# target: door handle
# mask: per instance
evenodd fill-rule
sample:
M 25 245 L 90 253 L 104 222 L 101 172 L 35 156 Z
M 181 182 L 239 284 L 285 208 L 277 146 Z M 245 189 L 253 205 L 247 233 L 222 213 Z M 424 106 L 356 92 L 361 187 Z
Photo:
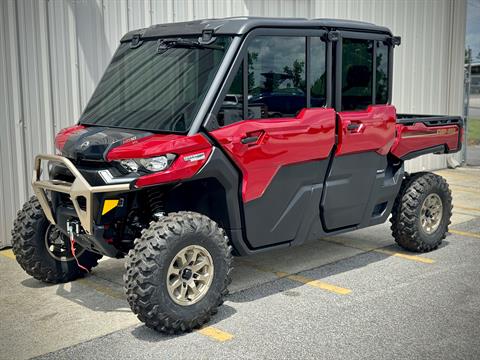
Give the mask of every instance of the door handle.
M 248 136 L 241 139 L 241 143 L 244 144 L 249 144 L 256 143 L 259 139 L 259 135 L 255 135 L 257 136 Z
M 251 146 L 259 143 L 264 133 L 265 132 L 261 130 L 259 131 L 255 131 L 247 133 L 246 133 L 244 137 L 240 140 L 242 144 L 245 144 Z
M 358 133 L 359 132 L 363 129 L 364 125 L 361 123 L 349 123 L 347 126 L 347 131 L 354 133 Z

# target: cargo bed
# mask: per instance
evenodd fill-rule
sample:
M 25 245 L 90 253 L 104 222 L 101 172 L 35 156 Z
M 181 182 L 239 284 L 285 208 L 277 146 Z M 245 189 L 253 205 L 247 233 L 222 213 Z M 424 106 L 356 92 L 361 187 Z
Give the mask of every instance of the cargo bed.
M 458 116 L 421 115 L 407 114 L 397 114 L 396 137 L 394 145 L 392 146 L 391 153 L 402 160 L 407 160 L 417 156 L 432 153 L 438 154 L 456 152 L 461 149 L 463 130 L 463 118 Z

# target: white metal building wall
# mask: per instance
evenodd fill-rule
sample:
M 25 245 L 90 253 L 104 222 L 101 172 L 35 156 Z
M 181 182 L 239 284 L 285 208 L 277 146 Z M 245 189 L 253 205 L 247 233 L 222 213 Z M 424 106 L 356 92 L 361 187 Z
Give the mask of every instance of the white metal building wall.
M 54 135 L 59 129 L 75 123 L 109 61 L 122 35 L 132 29 L 148 26 L 152 24 L 206 18 L 244 15 L 313 18 L 323 17 L 365 20 L 391 28 L 394 34 L 402 36 L 402 45 L 396 50 L 395 59 L 393 100 L 399 112 L 446 114 L 461 115 L 466 4 L 466 0 L 384 0 L 271 0 L 267 1 L 251 0 L 75 0 L 1 0 L 0 5 L 0 166 L 0 248 L 10 241 L 10 231 L 15 213 L 31 193 L 30 180 L 34 154 L 41 152 L 52 152 Z M 409 170 L 442 168 L 446 166 L 445 156 L 426 156 L 408 163 Z

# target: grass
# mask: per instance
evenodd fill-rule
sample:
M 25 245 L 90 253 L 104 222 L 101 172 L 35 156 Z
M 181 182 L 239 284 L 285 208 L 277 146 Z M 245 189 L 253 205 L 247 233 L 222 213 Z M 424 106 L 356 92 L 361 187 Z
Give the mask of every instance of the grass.
M 475 145 L 480 144 L 480 118 L 469 118 L 468 121 L 468 144 L 473 145 Z

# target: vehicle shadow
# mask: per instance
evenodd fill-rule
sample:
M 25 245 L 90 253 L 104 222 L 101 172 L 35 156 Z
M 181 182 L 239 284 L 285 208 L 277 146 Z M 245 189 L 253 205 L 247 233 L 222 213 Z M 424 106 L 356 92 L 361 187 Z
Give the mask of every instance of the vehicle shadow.
M 32 289 L 51 288 L 55 289 L 55 294 L 65 299 L 75 303 L 93 311 L 104 312 L 118 312 L 131 314 L 131 312 L 125 296 L 121 279 L 124 271 L 123 262 L 113 259 L 107 259 L 100 262 L 97 268 L 94 268 L 92 272 L 77 280 L 61 284 L 52 284 L 44 283 L 33 278 L 28 278 L 22 281 L 21 285 Z
M 183 336 L 187 335 L 190 333 L 168 334 L 160 333 L 142 324 L 131 329 L 131 334 L 139 340 L 149 342 L 157 342 L 164 341 L 177 338 Z M 218 311 L 205 326 L 213 326 L 218 323 L 234 315 L 237 311 L 232 307 L 227 304 L 223 304 Z
M 291 274 L 301 274 L 310 279 L 329 282 L 329 278 L 338 274 L 350 272 L 387 259 L 397 253 L 422 256 L 422 254 L 407 253 L 394 243 L 393 239 L 382 230 L 368 233 L 357 232 L 340 237 L 325 238 L 310 242 L 298 247 L 275 250 L 252 256 L 235 258 L 234 265 L 233 280 L 225 303 L 207 325 L 214 325 L 236 314 L 235 303 L 250 302 L 277 294 L 282 294 L 293 298 L 302 294 L 295 290 L 305 284 L 286 277 Z M 31 278 L 21 281 L 22 286 L 33 288 L 54 288 L 57 295 L 93 311 L 100 312 L 124 313 L 128 317 L 133 316 L 123 291 L 124 260 L 107 259 L 101 261 L 92 273 L 81 279 L 65 284 L 46 284 Z M 171 335 L 161 334 L 143 325 L 139 324 L 131 328 L 131 334 L 140 340 L 151 342 L 163 341 L 182 335 Z M 449 245 L 448 241 L 444 241 L 440 249 Z M 344 286 L 340 282 L 336 286 Z
M 349 243 L 332 242 L 327 238 L 304 244 L 297 248 L 285 249 L 276 255 L 277 263 L 276 268 L 271 266 L 271 262 L 259 261 L 254 256 L 238 259 L 237 265 L 242 268 L 248 268 L 249 270 L 242 269 L 242 277 L 248 277 L 261 273 L 270 275 L 264 281 L 252 284 L 252 286 L 238 288 L 236 291 L 232 291 L 226 300 L 235 303 L 246 303 L 280 293 L 292 297 L 300 295 L 293 290 L 305 285 L 304 283 L 289 279 L 288 276 L 305 272 L 308 279 L 328 282 L 327 278 L 343 273 L 347 273 L 372 264 L 383 261 L 397 254 L 404 254 L 410 256 L 421 256 L 428 257 L 427 254 L 408 252 L 395 244 L 369 247 L 368 242 L 365 247 L 358 247 Z M 340 258 L 329 261 L 329 252 L 322 251 L 329 248 L 332 244 L 336 245 Z M 307 258 L 311 259 L 317 257 L 317 261 L 308 262 L 307 266 L 302 266 Z M 439 249 L 448 246 L 449 242 L 444 240 Z M 284 252 L 289 252 L 288 259 L 284 259 Z M 345 256 L 341 255 L 343 251 Z M 343 286 L 336 283 L 337 286 Z

